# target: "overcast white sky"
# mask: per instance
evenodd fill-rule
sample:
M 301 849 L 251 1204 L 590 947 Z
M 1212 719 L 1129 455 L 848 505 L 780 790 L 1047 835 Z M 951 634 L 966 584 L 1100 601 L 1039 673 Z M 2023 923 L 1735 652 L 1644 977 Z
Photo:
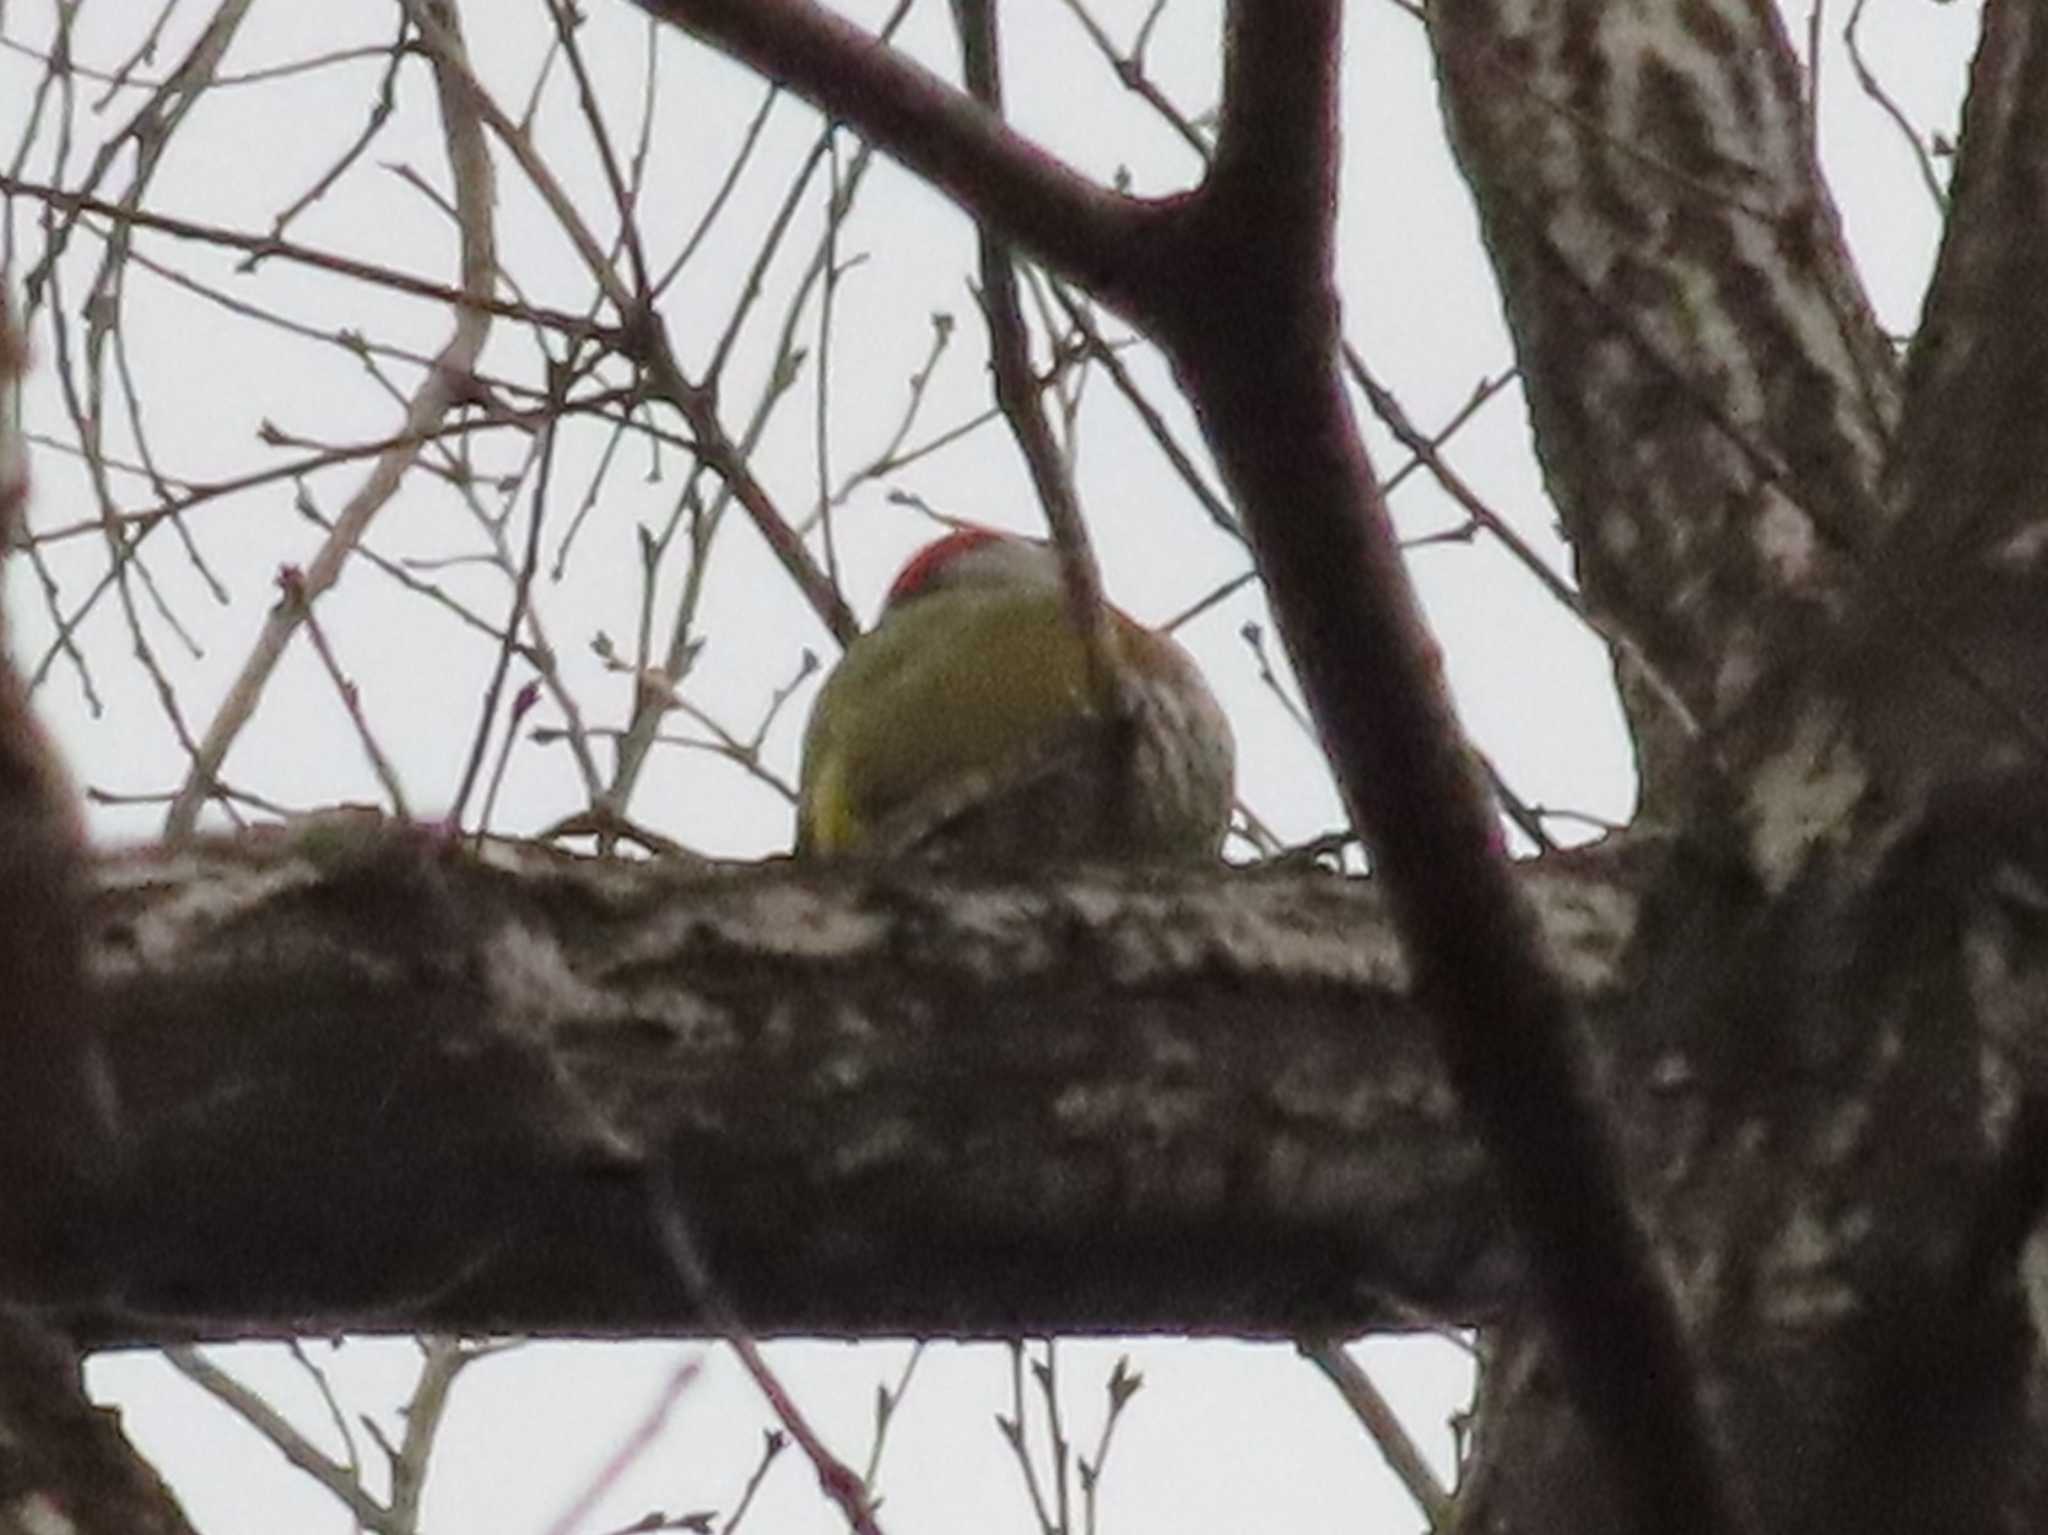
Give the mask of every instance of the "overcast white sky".
M 1148 1382 L 1121 1425 L 1104 1493 L 1105 1530 L 1404 1529 L 1421 1523 L 1325 1383 L 1283 1347 L 1089 1342 L 1060 1350 L 1071 1437 L 1092 1445 L 1109 1365 L 1128 1346 Z M 1421 27 L 1391 4 L 1353 0 L 1348 40 L 1342 261 L 1348 333 L 1426 431 L 1436 429 L 1511 359 L 1467 196 L 1447 159 Z M 1469 728 L 1525 799 L 1621 819 L 1631 794 L 1627 751 L 1599 648 L 1500 551 L 1482 541 L 1420 547 L 1412 557 Z M 259 427 L 336 444 L 391 432 L 401 407 L 347 352 L 230 310 L 132 269 L 120 323 L 156 460 L 169 475 L 212 481 L 291 461 L 308 450 L 259 442 Z M 938 311 L 959 321 L 911 441 L 977 415 L 987 397 L 969 225 L 902 172 L 879 166 L 844 229 L 827 380 L 831 480 L 872 456 L 894 429 Z M 476 1365 L 459 1390 L 426 1505 L 432 1532 L 542 1531 L 695 1344 L 537 1345 Z M 208 93 L 142 200 L 165 213 L 258 234 L 336 161 L 364 124 L 383 60 L 334 57 L 327 67 Z M 418 814 L 445 806 L 459 777 L 494 654 L 474 633 L 360 562 L 319 612 Z M 544 541 L 550 561 L 594 476 L 603 477 L 562 576 L 535 593 L 566 673 L 593 724 L 615 723 L 629 700 L 588 647 L 599 629 L 631 653 L 642 603 L 636 529 L 666 521 L 687 467 L 677 453 L 609 439 L 591 428 L 563 434 Z M 258 631 L 280 563 L 308 561 L 319 540 L 285 480 L 196 508 L 185 523 L 226 602 L 165 532 L 149 545 L 149 570 L 192 650 L 140 590 L 144 629 L 194 734 L 203 729 Z M 1100 377 L 1080 412 L 1078 475 L 1112 597 L 1148 621 L 1172 616 L 1242 567 Z M 884 1463 L 885 1526 L 900 1532 L 1033 1529 L 1017 1472 L 992 1425 L 1010 1389 L 1002 1350 L 935 1346 L 924 1358 Z M 151 1356 L 98 1359 L 90 1373 L 209 1533 L 348 1528 L 340 1507 Z M 1103 67 L 1059 0 L 1013 0 L 1004 8 L 1011 111 L 1022 127 L 1087 171 L 1162 192 L 1194 179 L 1193 154 Z M 1848 7 L 1824 13 L 1822 150 L 1884 322 L 1910 331 L 1934 251 L 1938 215 L 1894 127 L 1857 87 L 1837 38 Z M 745 736 L 809 647 L 829 659 L 832 644 L 737 516 L 714 547 L 689 700 Z M 449 223 L 396 168 L 448 183 L 424 66 L 400 73 L 395 117 L 364 157 L 287 233 L 299 242 L 446 280 L 454 267 Z M 101 600 L 80 629 L 99 713 L 77 668 L 58 658 L 39 695 L 86 785 L 124 795 L 172 789 L 184 761 L 117 603 Z M 847 593 L 865 620 L 897 562 L 931 527 L 892 496 L 1026 529 L 1037 517 L 1009 439 L 990 428 L 854 492 L 835 514 Z M 643 232 L 658 264 L 677 251 L 721 179 L 761 97 L 760 83 L 672 35 L 664 39 Z M 1336 800 L 1313 747 L 1274 698 L 1238 630 L 1264 607 L 1246 590 L 1183 629 L 1234 719 L 1246 802 L 1290 840 L 1335 826 Z M 649 1510 L 731 1509 L 770 1417 L 731 1361 L 714 1351 L 659 1442 L 583 1528 L 611 1530 Z M 301 638 L 227 765 L 227 778 L 293 807 L 382 798 L 335 693 Z M 143 98 L 81 80 L 72 99 L 36 96 L 56 4 L 0 3 L 0 149 L 28 178 L 68 183 Z M 431 353 L 447 330 L 436 307 L 278 262 L 238 275 L 232 256 L 143 235 L 140 252 L 278 317 Z M 806 108 L 778 106 L 727 211 L 663 309 L 687 365 L 700 367 L 818 122 Z M 787 848 L 790 808 L 772 789 L 715 756 L 676 748 L 659 754 L 632 808 L 648 825 L 709 853 L 750 857 Z M 1952 133 L 1975 23 L 1974 6 L 1879 0 L 1864 23 L 1868 59 L 1915 124 Z M 876 1385 L 896 1380 L 906 1344 L 778 1346 L 795 1394 L 849 1459 L 865 1458 Z M 1449 451 L 1459 470 L 1563 567 L 1513 389 L 1479 411 Z M 396 7 L 255 5 L 227 60 L 228 76 L 390 41 Z M 515 166 L 499 155 L 501 256 L 527 299 L 581 310 L 590 281 Z M 1441 1464 L 1468 1376 L 1444 1343 L 1378 1341 L 1360 1351 Z M 756 470 L 793 516 L 816 498 L 819 315 L 813 303 L 800 324 L 807 365 L 761 439 Z M 483 548 L 477 523 L 444 486 L 416 472 L 368 539 L 386 557 L 444 561 Z M 509 111 L 522 110 L 549 35 L 542 3 L 465 7 L 477 69 Z M 647 27 L 621 0 L 588 0 L 583 40 L 620 142 L 636 134 Z M 722 400 L 736 432 L 766 379 L 790 285 L 822 229 L 818 182 L 744 338 Z M 1192 115 L 1211 105 L 1217 76 L 1215 0 L 1173 0 L 1148 55 L 1152 76 Z M 346 1405 L 395 1431 L 414 1356 L 402 1340 L 313 1346 Z M 542 98 L 535 140 L 603 238 L 615 227 L 573 99 L 559 72 Z M 493 825 L 532 831 L 582 803 L 566 751 L 526 743 L 516 751 Z M 306 1374 L 275 1348 L 219 1352 L 332 1449 L 339 1444 Z M 746 1527 L 787 1532 L 838 1528 L 792 1453 L 774 1470 Z M 130 55 L 157 8 L 102 0 L 81 7 L 74 56 L 102 71 Z M 74 462 L 38 452 L 39 529 L 89 521 L 96 504 Z M 45 547 L 68 614 L 105 568 L 96 536 Z M 71 440 L 45 315 L 28 425 Z M 11 571 L 23 662 L 41 664 L 53 630 L 30 572 Z M 1460 519 L 1418 474 L 1393 499 L 1404 533 L 1424 536 Z M 505 580 L 474 564 L 418 570 L 489 614 L 504 612 Z M 950 22 L 942 0 L 919 0 L 904 45 L 950 74 Z M 75 317 L 102 246 L 89 232 L 74 239 L 57 301 Z M 95 831 L 109 842 L 153 836 L 161 805 L 95 809 Z M 159 79 L 213 12 L 176 6 L 145 80 Z M 789 781 L 810 683 L 768 734 L 765 761 Z M 501 323 L 485 369 L 536 379 L 529 336 Z M 359 461 L 307 477 L 306 492 L 330 516 L 364 478 Z M 15 285 L 40 252 L 36 206 L 11 205 Z M 661 568 L 653 609 L 662 638 L 687 569 L 678 555 Z M 488 473 L 516 471 L 527 444 L 502 433 L 474 450 Z M 1148 6 L 1101 0 L 1095 16 L 1127 42 Z M 1155 359 L 1127 358 L 1194 446 Z M 130 459 L 136 438 L 111 399 L 108 452 Z M 115 475 L 117 506 L 153 505 L 145 480 Z M 1404 462 L 1376 427 L 1369 439 L 1383 475 Z

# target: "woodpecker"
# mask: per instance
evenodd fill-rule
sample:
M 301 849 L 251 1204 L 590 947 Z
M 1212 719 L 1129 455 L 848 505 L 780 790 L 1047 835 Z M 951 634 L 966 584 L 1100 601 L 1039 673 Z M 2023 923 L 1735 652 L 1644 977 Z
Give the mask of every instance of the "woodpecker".
M 1234 743 L 1229 725 L 1192 659 L 1177 642 L 1112 608 L 1107 612 L 1110 659 L 1122 677 L 1123 717 L 1103 707 L 1103 689 L 1091 683 L 1086 648 L 1070 620 L 1056 551 L 1044 542 L 969 526 L 936 540 L 910 559 L 890 587 L 877 626 L 854 642 L 819 693 L 804 736 L 797 837 L 799 856 L 904 854 L 999 865 L 1053 858 L 1216 858 L 1233 805 Z

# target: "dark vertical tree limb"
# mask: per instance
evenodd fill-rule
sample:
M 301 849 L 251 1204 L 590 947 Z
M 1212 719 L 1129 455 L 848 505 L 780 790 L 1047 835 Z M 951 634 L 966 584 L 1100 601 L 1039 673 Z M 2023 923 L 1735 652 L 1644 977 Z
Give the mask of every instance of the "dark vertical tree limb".
M 2048 482 L 2048 18 L 2029 4 L 1989 4 L 1959 139 L 1950 218 L 1907 370 L 1907 410 L 1890 481 L 1897 519 L 1880 564 L 1922 620 L 1903 634 L 1877 614 L 1849 640 L 1833 680 L 1857 701 L 1856 723 L 1877 770 L 1907 792 L 1928 783 L 2048 769 L 2048 505 L 2041 491 Z
M 1628 1196 L 1619 1157 L 1590 1076 L 1578 1021 L 1526 909 L 1505 880 L 1492 804 L 1447 701 L 1439 656 L 1419 610 L 1340 379 L 1331 239 L 1336 206 L 1338 5 L 1259 6 L 1239 3 L 1229 9 L 1223 115 L 1213 173 L 1184 212 L 1173 268 L 1192 275 L 1146 315 L 1173 360 L 1240 508 L 1282 630 L 1353 817 L 1374 852 L 1456 1086 L 1501 1179 L 1510 1224 L 1528 1254 L 1539 1307 L 1562 1353 L 1568 1379 L 1642 1528 L 1707 1532 L 1741 1528 L 1700 1401 L 1689 1348 Z

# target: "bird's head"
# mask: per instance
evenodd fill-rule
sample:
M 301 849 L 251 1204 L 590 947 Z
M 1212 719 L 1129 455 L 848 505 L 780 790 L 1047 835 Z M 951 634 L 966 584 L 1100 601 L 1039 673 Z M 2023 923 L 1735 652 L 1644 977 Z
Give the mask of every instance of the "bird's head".
M 934 592 L 974 589 L 1000 590 L 1037 589 L 1059 591 L 1062 579 L 1056 551 L 1047 543 L 976 525 L 963 526 L 929 544 L 909 558 L 890 587 L 884 602 L 885 615 Z

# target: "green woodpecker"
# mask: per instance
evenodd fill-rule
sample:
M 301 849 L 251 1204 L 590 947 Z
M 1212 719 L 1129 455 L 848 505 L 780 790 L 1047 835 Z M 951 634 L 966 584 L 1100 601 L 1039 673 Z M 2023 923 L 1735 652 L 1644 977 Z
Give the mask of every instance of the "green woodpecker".
M 1233 805 L 1234 743 L 1228 723 L 1189 655 L 1173 639 L 1109 609 L 1109 649 L 1123 680 L 1126 721 L 1101 707 L 1103 689 L 1091 684 L 1086 650 L 1070 619 L 1056 553 L 1049 544 L 979 528 L 963 528 L 928 545 L 907 563 L 889 590 L 878 625 L 853 643 L 820 692 L 804 736 L 797 838 L 799 855 L 910 853 L 995 864 L 1063 857 L 1216 857 Z

